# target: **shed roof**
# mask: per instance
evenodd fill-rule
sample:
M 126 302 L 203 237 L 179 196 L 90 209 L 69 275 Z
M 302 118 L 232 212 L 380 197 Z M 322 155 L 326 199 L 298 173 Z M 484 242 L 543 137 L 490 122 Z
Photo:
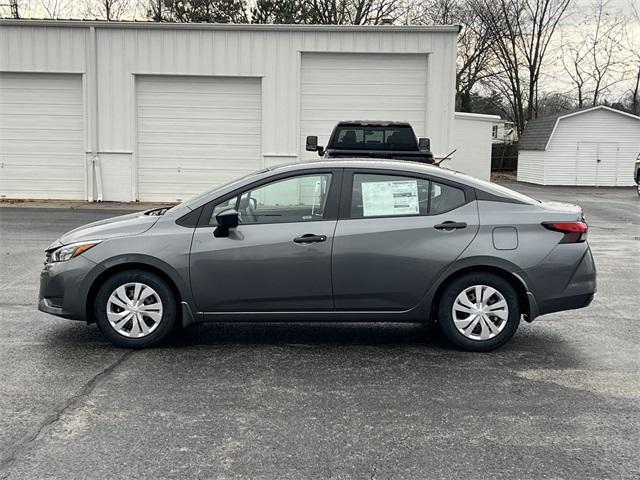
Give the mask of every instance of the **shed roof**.
M 625 112 L 605 106 L 598 106 L 565 113 L 561 113 L 544 117 L 527 122 L 525 129 L 521 135 L 518 144 L 518 150 L 546 150 L 548 144 L 555 131 L 558 122 L 562 119 L 598 110 L 605 110 L 638 120 L 640 120 L 638 116 Z

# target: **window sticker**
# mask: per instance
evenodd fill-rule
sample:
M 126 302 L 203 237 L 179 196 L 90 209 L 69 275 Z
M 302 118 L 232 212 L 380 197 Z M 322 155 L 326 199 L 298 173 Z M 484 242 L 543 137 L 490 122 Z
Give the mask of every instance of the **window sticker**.
M 417 180 L 400 180 L 396 181 L 370 182 L 362 182 L 363 217 L 377 216 L 404 215 L 419 214 L 419 205 Z

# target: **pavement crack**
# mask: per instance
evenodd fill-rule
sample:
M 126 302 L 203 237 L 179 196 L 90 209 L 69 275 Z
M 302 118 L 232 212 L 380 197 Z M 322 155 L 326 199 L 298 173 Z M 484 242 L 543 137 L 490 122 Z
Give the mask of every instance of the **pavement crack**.
M 85 398 L 91 394 L 99 383 L 132 355 L 135 350 L 129 350 L 122 355 L 108 366 L 98 372 L 87 381 L 78 392 L 64 401 L 40 422 L 33 431 L 27 433 L 10 448 L 8 452 L 0 457 L 0 474 L 6 473 L 16 461 L 20 457 L 25 454 L 44 431 L 59 421 L 64 414 L 69 410 L 74 408 Z

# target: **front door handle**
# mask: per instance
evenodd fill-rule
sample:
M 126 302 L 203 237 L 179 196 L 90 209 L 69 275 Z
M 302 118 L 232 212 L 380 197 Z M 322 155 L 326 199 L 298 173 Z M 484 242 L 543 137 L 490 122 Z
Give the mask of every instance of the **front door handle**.
M 435 225 L 434 228 L 440 230 L 446 230 L 463 229 L 467 227 L 467 223 L 463 222 L 459 222 L 447 221 L 440 224 Z
M 322 242 L 326 241 L 327 237 L 325 235 L 305 234 L 303 235 L 295 238 L 292 240 L 296 243 L 313 243 Z

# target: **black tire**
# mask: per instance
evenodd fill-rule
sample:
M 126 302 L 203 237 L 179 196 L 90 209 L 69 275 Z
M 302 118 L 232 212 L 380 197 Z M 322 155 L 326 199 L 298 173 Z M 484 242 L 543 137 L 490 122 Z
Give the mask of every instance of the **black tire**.
M 510 283 L 503 278 L 495 274 L 478 272 L 464 275 L 456 279 L 447 286 L 440 298 L 438 306 L 438 322 L 443 333 L 449 341 L 461 349 L 469 351 L 491 351 L 503 345 L 513 337 L 520 323 L 520 313 L 517 293 Z M 508 307 L 507 321 L 503 329 L 492 338 L 481 340 L 469 338 L 459 331 L 454 322 L 452 310 L 456 299 L 464 290 L 475 285 L 484 285 L 494 288 L 504 297 Z
M 115 274 L 107 279 L 98 290 L 94 304 L 94 313 L 98 327 L 105 336 L 113 343 L 120 347 L 136 349 L 149 347 L 159 344 L 170 334 L 177 322 L 177 303 L 174 293 L 164 280 L 155 274 L 142 270 L 127 270 Z M 131 283 L 140 283 L 152 288 L 159 297 L 162 307 L 162 315 L 154 330 L 140 338 L 131 338 L 117 332 L 111 324 L 107 316 L 108 301 L 112 293 L 121 286 Z M 152 321 L 148 317 L 146 321 Z

